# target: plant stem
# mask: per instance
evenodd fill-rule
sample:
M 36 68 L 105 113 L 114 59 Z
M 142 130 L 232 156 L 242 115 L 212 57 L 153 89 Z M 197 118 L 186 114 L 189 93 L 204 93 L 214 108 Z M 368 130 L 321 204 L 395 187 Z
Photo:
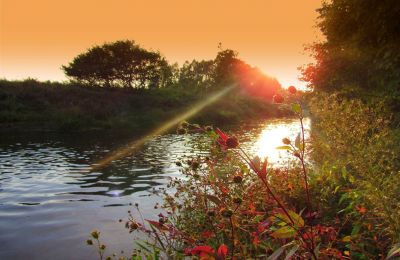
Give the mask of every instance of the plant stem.
M 233 218 L 231 215 L 230 219 L 231 229 L 231 237 L 232 243 L 231 258 L 233 260 L 235 248 L 235 236 L 234 229 Z

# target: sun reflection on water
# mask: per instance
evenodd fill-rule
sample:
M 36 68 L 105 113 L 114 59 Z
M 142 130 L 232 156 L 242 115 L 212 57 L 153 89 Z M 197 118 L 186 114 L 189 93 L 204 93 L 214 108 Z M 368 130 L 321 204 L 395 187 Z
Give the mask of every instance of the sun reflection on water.
M 275 148 L 282 145 L 282 139 L 286 137 L 290 139 L 294 143 L 296 136 L 300 133 L 301 129 L 300 122 L 297 120 L 290 120 L 286 121 L 278 120 L 275 122 L 268 121 L 261 129 L 262 129 L 253 143 L 249 147 L 250 152 L 255 156 L 262 158 L 268 157 L 268 160 L 270 163 L 279 164 L 283 163 L 288 156 L 288 152 L 284 150 L 279 150 Z M 307 117 L 304 121 L 305 135 L 305 139 L 309 138 L 308 137 L 308 131 L 310 127 L 310 121 Z

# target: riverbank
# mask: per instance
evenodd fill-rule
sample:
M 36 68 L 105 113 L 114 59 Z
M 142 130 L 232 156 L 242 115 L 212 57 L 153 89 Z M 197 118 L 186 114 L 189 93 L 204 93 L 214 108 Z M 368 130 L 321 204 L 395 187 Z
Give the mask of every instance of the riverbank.
M 117 88 L 107 88 L 82 86 L 69 83 L 45 82 L 39 82 L 35 80 L 15 81 L 0 80 L 0 119 L 2 131 L 37 131 L 74 132 L 99 130 L 122 131 L 131 131 L 140 132 L 156 126 L 160 123 L 173 117 L 187 110 L 195 103 L 207 98 L 207 94 L 181 88 L 169 88 L 149 90 L 141 90 Z M 289 111 L 276 107 L 266 100 L 247 95 L 237 89 L 230 93 L 204 109 L 189 120 L 194 123 L 222 125 L 226 126 L 239 123 L 245 119 L 284 117 L 290 115 Z

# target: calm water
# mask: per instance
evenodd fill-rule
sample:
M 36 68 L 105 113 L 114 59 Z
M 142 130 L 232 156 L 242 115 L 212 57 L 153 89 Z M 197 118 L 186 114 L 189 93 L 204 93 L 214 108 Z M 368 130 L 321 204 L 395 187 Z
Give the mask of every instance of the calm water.
M 178 159 L 205 151 L 197 151 L 195 143 L 202 138 L 197 135 L 181 135 L 169 134 L 157 137 L 147 143 L 133 155 L 117 160 L 101 170 L 91 171 L 89 165 L 103 158 L 112 151 L 122 147 L 134 139 L 122 139 L 115 136 L 89 135 L 69 137 L 43 134 L 39 136 L 1 136 L 0 143 L 0 259 L 97 259 L 94 249 L 84 244 L 91 230 L 96 229 L 101 231 L 103 239 L 109 247 L 108 253 L 131 249 L 132 237 L 118 220 L 127 216 L 127 211 L 131 208 L 130 203 L 139 203 L 145 216 L 151 218 L 160 211 L 154 208 L 154 204 L 160 201 L 159 197 L 153 194 L 152 190 L 165 187 L 169 177 L 181 176 L 179 170 L 175 163 Z M 268 156 L 270 162 L 278 162 L 286 157 L 285 152 L 276 150 L 275 147 L 280 145 L 283 137 L 295 137 L 299 131 L 298 122 L 291 120 L 272 120 L 238 129 L 244 148 L 254 154 L 263 157 Z

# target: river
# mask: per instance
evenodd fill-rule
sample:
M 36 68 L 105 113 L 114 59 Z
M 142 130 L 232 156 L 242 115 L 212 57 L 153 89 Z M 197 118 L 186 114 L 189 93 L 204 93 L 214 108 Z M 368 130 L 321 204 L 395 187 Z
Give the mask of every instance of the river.
M 132 208 L 131 203 L 138 203 L 146 218 L 154 218 L 160 211 L 154 208 L 154 204 L 162 200 L 151 191 L 166 187 L 169 177 L 180 177 L 180 171 L 174 162 L 187 156 L 207 152 L 199 150 L 195 144 L 202 138 L 197 134 L 180 135 L 168 134 L 156 137 L 146 143 L 138 152 L 114 161 L 104 168 L 92 171 L 91 164 L 105 157 L 111 152 L 122 148 L 134 138 L 129 139 L 108 135 L 91 133 L 76 136 L 48 134 L 2 135 L 0 141 L 0 259 L 98 259 L 95 250 L 84 243 L 89 237 L 89 233 L 94 229 L 100 230 L 102 238 L 108 246 L 107 253 L 126 251 L 132 248 L 132 237 L 118 220 L 126 218 L 128 210 Z M 270 163 L 279 163 L 285 160 L 287 153 L 275 149 L 284 137 L 295 138 L 300 129 L 299 122 L 291 119 L 265 120 L 256 124 L 245 125 L 234 131 L 238 135 L 244 149 L 255 155 L 269 158 Z M 306 120 L 307 128 L 310 122 Z

